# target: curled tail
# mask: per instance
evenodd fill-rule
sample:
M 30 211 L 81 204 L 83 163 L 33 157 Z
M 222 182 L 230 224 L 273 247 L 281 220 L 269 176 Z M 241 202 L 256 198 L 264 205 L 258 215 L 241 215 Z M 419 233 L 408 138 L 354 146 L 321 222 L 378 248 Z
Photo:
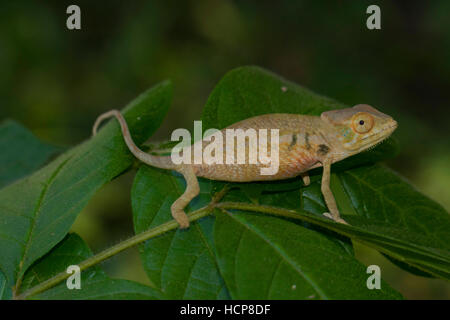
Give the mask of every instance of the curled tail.
M 141 161 L 151 166 L 164 169 L 174 169 L 175 167 L 171 160 L 170 156 L 154 156 L 144 152 L 138 148 L 132 139 L 131 135 L 128 128 L 126 121 L 122 115 L 118 110 L 111 110 L 107 112 L 102 114 L 97 118 L 93 127 L 93 135 L 95 136 L 98 128 L 101 122 L 106 119 L 114 116 L 119 122 L 123 136 L 124 140 L 130 151 Z

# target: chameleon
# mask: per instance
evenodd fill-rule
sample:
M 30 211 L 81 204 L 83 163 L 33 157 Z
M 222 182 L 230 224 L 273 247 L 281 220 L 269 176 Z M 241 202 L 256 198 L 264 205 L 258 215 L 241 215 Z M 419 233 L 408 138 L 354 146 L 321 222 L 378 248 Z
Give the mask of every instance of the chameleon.
M 317 116 L 296 114 L 274 113 L 255 116 L 235 123 L 219 131 L 225 136 L 225 129 L 246 129 L 253 128 L 259 133 L 258 129 L 278 129 L 279 135 L 279 170 L 273 175 L 262 175 L 259 169 L 265 164 L 259 163 L 251 164 L 246 162 L 242 164 L 206 163 L 175 164 L 170 156 L 164 156 L 152 155 L 141 150 L 133 141 L 125 119 L 118 110 L 111 110 L 98 116 L 93 127 L 93 135 L 95 135 L 100 124 L 104 119 L 115 117 L 119 122 L 124 140 L 129 149 L 134 156 L 145 164 L 158 168 L 178 171 L 186 181 L 186 188 L 184 192 L 171 206 L 172 217 L 178 222 L 180 228 L 189 228 L 189 220 L 184 210 L 191 200 L 195 198 L 200 192 L 198 177 L 221 181 L 240 182 L 279 180 L 301 176 L 305 186 L 310 184 L 309 170 L 323 166 L 321 182 L 321 191 L 329 212 L 324 212 L 325 216 L 337 222 L 347 224 L 341 217 L 334 197 L 330 187 L 331 165 L 348 157 L 374 147 L 390 136 L 399 124 L 391 117 L 366 104 L 359 104 L 349 108 L 326 111 Z M 188 147 L 193 148 L 198 142 L 204 147 L 212 142 L 205 138 Z M 245 148 L 246 158 L 249 158 L 250 148 Z M 226 157 L 226 147 L 222 155 Z M 268 139 L 268 149 L 270 149 L 270 140 Z

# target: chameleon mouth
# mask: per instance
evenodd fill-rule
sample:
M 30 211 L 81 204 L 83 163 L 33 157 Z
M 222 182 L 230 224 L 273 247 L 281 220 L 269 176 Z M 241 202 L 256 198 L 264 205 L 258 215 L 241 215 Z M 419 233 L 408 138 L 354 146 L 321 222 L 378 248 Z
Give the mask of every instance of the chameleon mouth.
M 358 152 L 369 150 L 374 148 L 387 139 L 395 130 L 398 126 L 397 122 L 393 119 L 388 125 L 378 132 L 372 134 L 361 139 L 360 143 L 364 145 L 358 147 L 352 148 L 351 151 L 360 151 Z M 364 142 L 368 142 L 365 145 Z
M 373 143 L 362 149 L 365 150 L 370 150 L 374 148 L 383 142 L 392 135 L 392 134 L 398 126 L 398 124 L 394 119 L 393 121 L 392 119 L 393 123 L 386 127 L 378 133 L 373 134 L 369 136 L 368 136 L 361 140 L 362 141 L 369 139 L 372 141 L 373 139 Z

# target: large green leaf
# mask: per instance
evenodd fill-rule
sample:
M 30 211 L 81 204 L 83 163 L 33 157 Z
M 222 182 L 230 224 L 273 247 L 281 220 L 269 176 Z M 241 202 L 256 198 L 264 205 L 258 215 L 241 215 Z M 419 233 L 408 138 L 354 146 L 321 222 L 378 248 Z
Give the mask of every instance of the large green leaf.
M 4 300 L 9 299 L 12 297 L 12 284 L 8 283 L 8 279 L 6 278 L 2 272 L 0 272 L 0 300 Z
M 445 278 L 450 278 L 450 217 L 442 206 L 423 195 L 392 170 L 380 165 L 372 165 L 352 169 L 338 174 L 344 193 L 340 198 L 342 203 L 347 200 L 357 214 L 347 217 L 350 224 L 386 238 L 386 248 L 392 256 L 420 269 Z M 395 249 L 389 247 L 397 243 Z M 401 253 L 406 249 L 408 253 Z
M 307 89 L 291 82 L 285 80 L 277 76 L 270 72 L 258 67 L 241 67 L 231 71 L 224 76 L 214 89 L 209 98 L 207 104 L 203 110 L 202 119 L 204 129 L 213 128 L 221 129 L 238 121 L 258 115 L 270 113 L 283 113 L 316 115 L 328 110 L 347 107 L 345 105 L 328 98 L 318 95 Z
M 169 232 L 157 238 L 146 241 L 140 248 L 144 268 L 151 281 L 166 294 L 169 299 L 223 299 L 230 298 L 216 264 L 212 234 L 213 220 L 210 216 L 198 223 L 193 223 L 188 230 L 178 230 Z M 183 179 L 170 171 L 163 171 L 145 166 L 140 168 L 135 178 L 132 190 L 132 203 L 135 231 L 138 233 L 172 219 L 170 212 L 170 206 L 183 192 L 185 187 Z M 190 205 L 187 211 L 197 209 L 210 201 L 211 185 L 210 181 L 202 180 L 201 187 L 201 193 Z
M 18 123 L 12 120 L 6 120 L 0 126 L 0 150 L 3 150 L 0 154 L 0 188 L 1 188 L 31 173 L 43 165 L 59 152 L 62 149 L 42 142 L 38 139 L 27 129 Z M 12 289 L 13 283 L 9 283 L 1 271 L 0 273 L 0 299 L 9 299 L 12 295 Z
M 238 299 L 397 299 L 402 297 L 390 288 L 386 283 L 381 283 L 381 290 L 368 290 L 366 283 L 368 275 L 364 266 L 356 261 L 353 254 L 332 237 L 308 229 L 291 222 L 271 217 L 224 211 L 226 214 L 219 214 L 214 231 L 220 269 L 233 298 Z
M 300 200 L 298 189 L 286 189 L 282 191 L 273 192 L 251 193 L 246 189 L 252 189 L 251 185 L 241 186 L 247 196 L 251 194 L 252 198 L 244 199 L 237 197 L 226 199 L 235 202 L 224 206 L 230 208 L 238 208 L 242 210 L 276 214 L 290 218 L 308 221 L 305 225 L 311 228 L 311 223 L 357 240 L 382 252 L 400 261 L 400 266 L 407 264 L 405 269 L 410 272 L 411 266 L 440 277 L 449 278 L 449 255 L 448 244 L 444 243 L 448 237 L 446 229 L 434 228 L 436 232 L 436 237 L 429 237 L 430 231 L 422 228 L 428 228 L 430 224 L 424 224 L 414 225 L 415 220 L 409 221 L 413 226 L 404 225 L 411 219 L 404 214 L 409 214 L 414 207 L 425 203 L 427 208 L 423 214 L 433 212 L 440 221 L 445 225 L 447 216 L 442 214 L 441 207 L 416 191 L 409 185 L 403 186 L 404 181 L 391 171 L 379 165 L 373 165 L 357 168 L 332 176 L 332 187 L 340 209 L 350 226 L 335 223 L 329 219 L 325 219 L 322 214 L 326 209 L 320 190 L 320 184 L 317 180 L 308 187 L 300 189 Z M 365 198 L 359 198 L 353 194 L 361 191 L 361 187 L 356 184 L 346 184 L 344 188 L 339 177 L 343 175 L 353 175 L 360 171 L 364 171 L 365 175 L 384 176 L 384 180 L 377 186 L 375 178 L 366 191 L 370 195 Z M 398 182 L 401 190 L 397 192 L 404 200 L 409 199 L 404 206 L 395 208 L 389 213 L 389 217 L 383 216 L 385 212 L 375 213 L 370 218 L 360 217 L 371 213 L 371 206 L 375 203 L 378 208 L 387 208 L 392 206 L 392 197 L 397 193 L 391 193 L 374 196 L 378 190 Z M 406 220 L 399 223 L 391 223 L 396 219 Z M 414 231 L 415 226 L 423 230 L 423 232 Z M 290 186 L 286 182 L 285 187 Z
M 0 150 L 3 150 L 0 154 L 0 189 L 9 184 L 31 173 L 39 168 L 47 162 L 63 149 L 42 142 L 32 134 L 29 130 L 13 120 L 6 120 L 0 126 Z M 0 271 L 0 299 L 11 299 L 13 283 L 8 283 L 8 279 Z
M 19 124 L 11 120 L 7 120 L 0 125 L 0 188 L 4 187 L 12 182 L 33 172 L 44 164 L 61 149 L 42 142 L 33 135 L 30 131 Z
M 39 294 L 29 297 L 29 299 L 50 299 L 54 300 L 93 299 L 162 299 L 163 295 L 159 291 L 149 287 L 132 281 L 109 278 L 100 267 L 95 266 L 81 272 L 81 289 L 68 289 L 65 281 Z M 37 285 L 61 272 L 65 272 L 69 266 L 76 265 L 90 257 L 92 253 L 84 241 L 77 235 L 72 233 L 67 235 L 64 239 L 47 254 L 31 266 L 25 274 L 21 289 L 23 291 L 31 288 Z
M 117 121 L 112 121 L 93 138 L 63 154 L 39 171 L 0 190 L 0 269 L 10 282 L 20 281 L 26 270 L 31 264 L 46 253 L 66 235 L 76 217 L 91 197 L 100 187 L 125 170 L 132 163 L 133 159 L 124 142 Z M 167 111 L 171 98 L 172 87 L 170 83 L 165 82 L 145 92 L 126 107 L 124 114 L 136 143 L 142 143 L 157 129 Z
M 394 172 L 380 165 L 371 164 L 332 175 L 331 185 L 341 212 L 352 226 L 344 226 L 323 218 L 322 213 L 327 210 L 320 190 L 320 180 L 314 178 L 310 186 L 305 188 L 300 181 L 287 181 L 275 183 L 262 183 L 242 184 L 238 186 L 249 199 L 234 198 L 230 200 L 259 205 L 248 209 L 266 213 L 278 208 L 292 210 L 288 215 L 296 219 L 304 218 L 308 221 L 362 242 L 382 252 L 399 261 L 399 266 L 411 272 L 411 266 L 427 273 L 446 278 L 450 278 L 449 265 L 450 257 L 448 227 L 449 217 L 442 207 L 421 194 Z

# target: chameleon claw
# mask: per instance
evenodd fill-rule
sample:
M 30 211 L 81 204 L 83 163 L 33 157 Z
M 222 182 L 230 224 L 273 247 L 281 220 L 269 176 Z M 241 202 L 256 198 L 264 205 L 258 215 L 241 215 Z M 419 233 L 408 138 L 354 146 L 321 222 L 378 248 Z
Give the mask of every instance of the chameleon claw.
M 322 216 L 324 216 L 336 222 L 348 225 L 348 223 L 346 221 L 339 217 L 333 217 L 330 213 L 326 212 L 322 214 L 324 215 Z
M 301 175 L 304 185 L 305 186 L 309 186 L 310 184 L 310 178 L 308 174 L 306 173 Z
M 324 215 L 322 216 L 324 216 L 332 220 L 333 220 L 333 219 L 330 213 L 326 212 L 322 214 Z
M 177 215 L 176 220 L 178 222 L 179 226 L 180 229 L 184 229 L 188 228 L 190 224 L 187 216 L 183 211 L 183 214 Z

